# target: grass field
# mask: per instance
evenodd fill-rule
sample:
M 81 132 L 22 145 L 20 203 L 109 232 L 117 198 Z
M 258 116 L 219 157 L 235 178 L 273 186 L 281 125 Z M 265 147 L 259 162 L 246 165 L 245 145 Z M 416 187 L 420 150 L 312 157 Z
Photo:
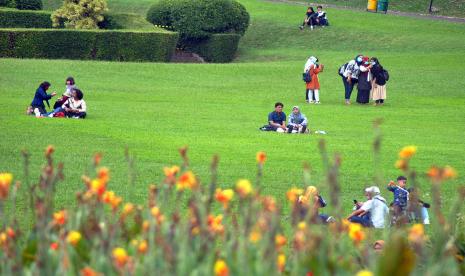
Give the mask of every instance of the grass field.
M 459 173 L 459 178 L 444 185 L 444 200 L 446 207 L 453 198 L 457 185 L 464 182 L 465 163 L 463 159 L 465 148 L 462 137 L 465 132 L 465 78 L 465 24 L 442 22 L 328 9 L 332 13 L 331 27 L 312 31 L 300 31 L 297 26 L 302 19 L 302 6 L 247 0 L 242 0 L 251 14 L 251 26 L 241 42 L 237 62 L 230 64 L 174 64 L 94 62 L 84 61 L 0 59 L 0 141 L 0 171 L 11 171 L 20 180 L 23 174 L 20 150 L 26 148 L 32 153 L 32 170 L 34 177 L 43 163 L 43 149 L 50 144 L 56 145 L 56 159 L 64 162 L 66 180 L 58 186 L 57 207 L 73 204 L 74 192 L 82 186 L 80 176 L 88 170 L 93 152 L 104 152 L 103 164 L 112 170 L 111 189 L 137 203 L 146 197 L 147 184 L 162 180 L 163 166 L 180 163 L 177 148 L 188 144 L 192 168 L 204 183 L 209 181 L 209 161 L 214 153 L 220 155 L 219 180 L 224 187 L 232 186 L 238 178 L 255 179 L 255 152 L 264 150 L 268 155 L 264 176 L 264 192 L 276 196 L 280 203 L 285 204 L 285 193 L 291 186 L 302 186 L 302 163 L 309 162 L 313 169 L 312 178 L 327 196 L 322 165 L 317 146 L 319 139 L 324 138 L 331 153 L 340 152 L 343 159 L 341 176 L 344 207 L 350 208 L 352 198 L 362 198 L 362 188 L 372 183 L 374 167 L 372 152 L 373 131 L 372 120 L 383 117 L 383 142 L 381 164 L 386 182 L 400 174 L 394 167 L 398 152 L 404 145 L 418 145 L 418 153 L 411 163 L 420 173 L 421 185 L 426 193 L 424 197 L 429 200 L 428 184 L 423 174 L 431 164 L 454 166 Z M 390 73 L 387 104 L 383 107 L 343 105 L 343 86 L 336 69 L 359 52 L 371 56 L 377 56 Z M 64 79 L 69 75 L 74 76 L 88 103 L 89 114 L 87 120 L 41 119 L 25 116 L 24 112 L 40 82 L 46 79 L 52 83 L 51 90 L 64 91 Z M 312 130 L 326 130 L 328 135 L 282 135 L 258 131 L 276 101 L 282 101 L 288 114 L 292 105 L 299 105 L 308 117 Z M 327 68 L 320 76 L 322 105 L 317 106 L 304 104 L 304 85 L 301 79 L 302 67 L 309 55 L 317 55 Z M 135 157 L 137 177 L 135 187 L 128 186 L 127 166 L 123 155 L 126 145 Z M 110 1 L 110 5 L 126 11 L 140 12 L 152 1 Z M 20 211 L 25 211 L 23 192 Z

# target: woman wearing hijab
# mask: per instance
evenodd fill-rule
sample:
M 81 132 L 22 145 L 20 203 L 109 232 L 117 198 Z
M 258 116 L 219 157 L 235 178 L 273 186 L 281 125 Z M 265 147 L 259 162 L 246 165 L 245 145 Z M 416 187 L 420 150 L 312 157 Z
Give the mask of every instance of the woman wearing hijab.
M 342 66 L 341 66 L 339 74 L 341 75 L 345 90 L 345 102 L 348 106 L 350 103 L 350 99 L 353 89 L 354 85 L 358 82 L 358 78 L 360 73 L 360 66 L 362 63 L 363 55 L 358 54 L 353 60 L 349 61 L 346 65 Z
M 362 61 L 362 65 L 360 67 L 360 74 L 358 78 L 358 84 L 357 86 L 358 90 L 357 99 L 357 103 L 361 104 L 365 104 L 369 103 L 370 93 L 372 87 L 371 82 L 371 75 L 370 70 L 372 66 L 369 61 L 369 57 L 363 57 Z
M 382 65 L 380 64 L 378 59 L 376 57 L 372 57 L 371 60 L 372 69 L 370 70 L 373 78 L 372 83 L 372 98 L 375 102 L 374 105 L 376 106 L 385 104 L 384 103 L 385 98 L 386 100 L 386 81 L 384 73 L 384 69 Z
M 288 126 L 287 124 L 288 133 L 305 133 L 305 132 L 307 128 L 307 119 L 305 115 L 301 113 L 299 108 L 298 106 L 294 106 L 292 111 L 288 118 Z
M 309 103 L 313 103 L 318 104 L 320 103 L 319 94 L 320 86 L 318 76 L 319 72 L 323 72 L 324 66 L 323 64 L 319 65 L 318 62 L 318 58 L 311 56 L 307 62 L 305 70 L 310 73 L 311 79 L 311 81 L 306 83 L 306 101 Z M 308 69 L 307 68 L 307 64 L 309 64 Z M 313 96 L 315 100 L 314 102 L 313 100 Z

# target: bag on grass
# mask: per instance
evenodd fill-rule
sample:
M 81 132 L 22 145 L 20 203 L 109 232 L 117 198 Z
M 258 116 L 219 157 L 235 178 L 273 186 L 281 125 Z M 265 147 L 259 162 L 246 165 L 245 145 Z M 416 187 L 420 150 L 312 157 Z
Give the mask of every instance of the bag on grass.
M 264 125 L 264 126 L 259 128 L 259 130 L 264 131 L 274 131 L 274 129 L 269 125 Z

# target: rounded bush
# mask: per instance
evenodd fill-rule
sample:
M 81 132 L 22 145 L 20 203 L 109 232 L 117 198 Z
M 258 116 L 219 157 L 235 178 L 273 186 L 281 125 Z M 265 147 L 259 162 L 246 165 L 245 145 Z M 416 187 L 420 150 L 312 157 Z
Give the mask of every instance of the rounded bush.
M 42 0 L 16 0 L 16 8 L 22 10 L 42 10 L 43 4 L 42 5 Z
M 212 33 L 233 33 L 244 34 L 249 24 L 249 15 L 243 5 L 233 0 L 162 0 L 151 6 L 147 14 L 147 20 L 156 25 L 169 29 L 173 29 L 179 32 L 182 39 L 201 39 L 209 37 Z

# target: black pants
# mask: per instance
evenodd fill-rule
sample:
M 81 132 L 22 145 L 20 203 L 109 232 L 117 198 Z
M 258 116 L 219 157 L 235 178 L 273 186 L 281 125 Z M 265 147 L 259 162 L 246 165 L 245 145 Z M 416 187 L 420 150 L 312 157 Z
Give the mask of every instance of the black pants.
M 309 89 L 306 89 L 305 94 L 306 98 L 306 102 L 310 101 L 309 100 L 308 93 L 309 95 Z M 315 100 L 315 95 L 313 92 L 311 101 L 315 101 L 316 99 Z
M 292 130 L 296 129 L 297 131 L 298 129 L 298 128 L 291 125 L 289 125 L 287 126 L 288 130 L 288 133 L 292 133 Z M 307 125 L 302 125 L 302 129 L 300 133 L 305 133 L 307 127 L 305 126 Z
M 378 99 L 380 100 L 375 100 L 375 103 L 378 104 L 383 104 L 384 103 L 384 99 Z
M 75 117 L 82 119 L 84 119 L 86 116 L 86 112 L 81 112 L 75 113 L 69 112 L 65 112 L 65 116 L 71 118 L 77 118 Z

